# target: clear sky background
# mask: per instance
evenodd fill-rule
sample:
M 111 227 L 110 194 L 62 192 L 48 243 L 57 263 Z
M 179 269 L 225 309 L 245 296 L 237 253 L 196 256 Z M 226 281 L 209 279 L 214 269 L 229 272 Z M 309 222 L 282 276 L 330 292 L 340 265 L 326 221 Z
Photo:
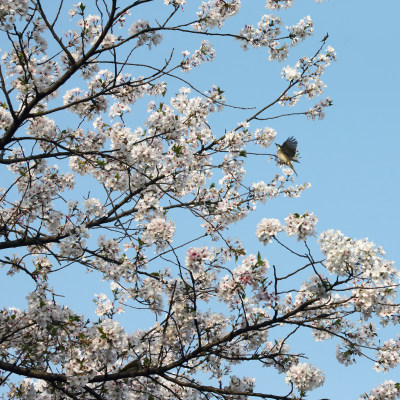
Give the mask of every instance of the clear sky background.
M 313 55 L 320 45 L 320 40 L 329 32 L 328 44 L 336 49 L 338 61 L 330 66 L 322 78 L 327 86 L 325 95 L 332 98 L 334 106 L 327 109 L 327 117 L 322 121 L 311 122 L 303 116 L 287 118 L 254 124 L 252 128 L 269 125 L 278 131 L 277 142 L 282 143 L 289 135 L 298 138 L 301 163 L 296 165 L 298 176 L 296 183 L 311 182 L 312 187 L 297 199 L 278 199 L 260 206 L 256 212 L 232 230 L 232 236 L 240 236 L 252 251 L 262 250 L 268 258 L 267 250 L 258 243 L 254 233 L 257 222 L 264 217 L 284 218 L 290 212 L 312 211 L 319 217 L 318 232 L 330 228 L 339 229 L 348 236 L 358 238 L 367 237 L 387 250 L 387 258 L 395 260 L 399 266 L 400 254 L 398 231 L 400 220 L 398 213 L 400 172 L 397 159 L 400 140 L 398 123 L 399 107 L 398 92 L 400 88 L 398 73 L 400 61 L 398 39 L 400 0 L 331 0 L 320 5 L 311 0 L 297 0 L 292 9 L 280 13 L 287 25 L 295 24 L 302 17 L 310 15 L 315 23 L 315 36 L 294 50 L 293 55 Z M 274 100 L 286 83 L 280 76 L 281 67 L 296 63 L 296 58 L 292 57 L 280 64 L 268 62 L 268 53 L 263 49 L 251 49 L 247 52 L 241 51 L 237 41 L 225 39 L 210 39 L 217 51 L 216 61 L 182 77 L 196 83 L 201 90 L 206 90 L 214 83 L 224 89 L 228 104 L 258 108 Z M 312 354 L 311 362 L 326 371 L 327 379 L 325 387 L 310 393 L 309 400 L 325 397 L 335 400 L 357 399 L 359 395 L 387 379 L 399 380 L 399 368 L 386 375 L 375 373 L 369 361 L 347 368 L 338 364 L 335 358 L 335 345 L 331 342 L 316 344 L 307 334 L 299 349 Z M 75 277 L 64 280 L 65 292 L 86 293 L 88 301 L 74 295 L 69 303 L 77 311 L 93 310 L 92 295 L 106 290 L 107 285 L 96 282 L 91 286 Z M 235 34 L 241 24 L 257 24 L 262 13 L 271 13 L 264 8 L 265 0 L 243 0 L 243 12 L 227 24 Z M 248 369 L 244 371 L 239 369 L 234 371 L 239 375 L 256 376 L 262 391 L 283 394 L 288 387 L 277 382 L 267 369 Z M 262 180 L 267 182 L 279 171 L 275 163 L 261 157 L 251 164 L 247 174 L 253 181 Z M 0 294 L 0 305 L 24 307 L 21 298 L 27 294 L 20 281 L 3 285 Z M 212 119 L 215 129 L 231 129 L 249 116 L 249 112 L 227 110 Z M 185 40 L 172 35 L 164 37 L 178 51 L 185 49 Z M 270 115 L 292 110 L 277 106 Z M 188 50 L 194 51 L 196 42 L 191 39 Z M 158 55 L 144 50 L 149 59 Z M 11 294 L 23 296 L 15 301 Z M 314 101 L 303 105 L 306 110 Z M 190 12 L 189 4 L 185 9 L 185 14 Z M 146 10 L 151 11 L 154 6 L 150 4 Z M 166 100 L 175 92 L 167 94 Z M 390 332 L 397 335 L 398 329 Z M 150 19 L 144 12 L 143 18 Z

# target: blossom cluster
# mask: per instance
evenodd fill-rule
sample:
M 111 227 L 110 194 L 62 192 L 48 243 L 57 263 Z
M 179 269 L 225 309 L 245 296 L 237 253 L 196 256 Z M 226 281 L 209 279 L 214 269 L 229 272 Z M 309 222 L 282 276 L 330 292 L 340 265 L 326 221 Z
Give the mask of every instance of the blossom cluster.
M 375 365 L 375 370 L 386 372 L 390 369 L 396 367 L 400 362 L 400 338 L 398 337 L 396 341 L 393 338 L 386 341 L 381 345 L 379 350 L 377 353 L 377 361 Z
M 29 4 L 29 0 L 12 0 L 8 1 L 2 0 L 0 3 L 0 24 L 2 28 L 6 31 L 11 30 L 16 20 L 16 16 L 21 17 L 26 15 L 28 11 Z
M 289 81 L 290 87 L 294 88 L 292 92 L 289 92 L 280 98 L 280 105 L 294 106 L 303 96 L 312 99 L 322 94 L 325 85 L 321 79 L 322 74 L 332 61 L 336 61 L 336 54 L 332 46 L 327 46 L 325 53 L 319 53 L 318 56 L 308 57 L 303 57 L 296 63 L 294 67 L 287 66 L 282 69 L 282 77 Z M 307 117 L 314 119 L 316 118 L 323 119 L 324 115 L 324 109 L 332 104 L 329 98 L 322 101 L 306 112 Z
M 276 236 L 279 232 L 283 231 L 284 229 L 279 220 L 277 219 L 271 219 L 263 218 L 257 226 L 256 236 L 258 237 L 259 241 L 260 241 L 264 244 L 270 243 L 272 242 L 272 238 Z
M 231 0 L 227 1 L 223 0 L 209 0 L 207 3 L 203 2 L 200 7 L 200 11 L 197 12 L 198 22 L 193 24 L 194 29 L 201 31 L 212 28 L 216 27 L 221 28 L 226 20 L 232 17 L 238 13 L 241 7 L 241 0 Z
M 269 147 L 271 145 L 277 134 L 276 130 L 273 130 L 275 129 L 268 127 L 263 128 L 265 129 L 258 129 L 254 132 L 254 136 L 256 139 L 256 143 L 265 148 Z
M 215 51 L 212 47 L 211 43 L 206 40 L 202 41 L 200 49 L 196 50 L 193 55 L 190 56 L 190 52 L 186 50 L 182 52 L 183 59 L 181 63 L 181 67 L 185 72 L 189 72 L 192 69 L 200 65 L 205 62 L 210 62 L 214 60 L 215 56 Z
M 358 400 L 397 400 L 400 396 L 400 389 L 399 384 L 391 380 L 385 380 L 385 382 L 372 390 L 369 394 L 365 394 Z
M 150 25 L 148 21 L 144 20 L 138 20 L 131 25 L 129 29 L 129 34 L 134 37 L 138 37 L 137 46 L 142 46 L 146 43 L 150 49 L 152 45 L 156 46 L 160 44 L 162 40 L 162 35 L 155 31 L 150 30 Z
M 162 217 L 158 217 L 151 220 L 146 226 L 146 230 L 142 236 L 142 240 L 147 243 L 154 243 L 157 245 L 157 249 L 162 249 L 166 248 L 171 241 L 175 231 L 175 225 L 172 221 L 168 221 Z
M 315 227 L 318 220 L 313 213 L 306 212 L 305 214 L 301 215 L 297 213 L 290 214 L 285 219 L 285 226 L 282 225 L 279 220 L 272 218 L 263 218 L 257 226 L 256 235 L 263 244 L 271 243 L 273 238 L 281 231 L 285 231 L 288 236 L 297 236 L 297 240 L 306 240 L 307 237 L 315 235 Z
M 221 300 L 228 304 L 229 307 L 235 307 L 246 294 L 246 287 L 249 286 L 254 296 L 248 296 L 247 301 L 249 309 L 253 305 L 258 310 L 254 312 L 262 312 L 259 308 L 260 302 L 263 302 L 266 307 L 270 307 L 271 303 L 275 300 L 275 295 L 273 291 L 268 289 L 268 285 L 266 279 L 266 274 L 269 268 L 269 263 L 267 259 L 261 259 L 261 256 L 250 255 L 243 259 L 242 263 L 233 270 L 231 276 L 227 275 L 222 278 L 218 286 L 218 293 Z M 264 310 L 261 314 L 265 314 Z
M 207 247 L 204 247 L 200 248 L 189 248 L 186 254 L 185 262 L 188 269 L 194 272 L 197 272 L 205 261 L 210 259 L 211 255 L 211 253 Z
M 307 237 L 315 235 L 315 228 L 317 221 L 318 223 L 318 218 L 312 213 L 307 212 L 302 215 L 296 213 L 290 214 L 285 218 L 286 230 L 288 236 L 297 236 L 298 241 L 307 239 Z
M 382 249 L 366 239 L 360 240 L 355 240 L 345 236 L 342 232 L 338 231 L 328 230 L 320 235 L 319 241 L 321 249 L 326 257 L 325 265 L 329 272 L 334 273 L 340 276 L 344 275 L 350 270 L 354 273 L 361 272 L 364 276 L 369 277 L 377 283 L 382 283 L 388 280 L 395 271 L 393 265 L 382 258 L 384 254 Z
M 304 363 L 298 363 L 290 368 L 286 374 L 285 381 L 293 383 L 296 388 L 300 391 L 305 392 L 313 390 L 323 385 L 325 379 L 325 375 L 322 370 L 310 364 Z
M 319 119 L 324 119 L 325 115 L 325 109 L 330 106 L 332 105 L 332 101 L 329 97 L 320 101 L 316 104 L 306 112 L 307 117 L 312 119 L 314 120 L 318 118 Z

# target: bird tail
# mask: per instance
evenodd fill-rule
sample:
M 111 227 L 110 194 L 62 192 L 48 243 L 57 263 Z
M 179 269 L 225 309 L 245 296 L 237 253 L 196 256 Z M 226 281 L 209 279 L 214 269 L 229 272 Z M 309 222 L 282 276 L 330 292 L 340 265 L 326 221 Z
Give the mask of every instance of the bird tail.
M 289 165 L 297 177 L 298 177 L 298 175 L 296 171 L 291 162 L 290 163 Z

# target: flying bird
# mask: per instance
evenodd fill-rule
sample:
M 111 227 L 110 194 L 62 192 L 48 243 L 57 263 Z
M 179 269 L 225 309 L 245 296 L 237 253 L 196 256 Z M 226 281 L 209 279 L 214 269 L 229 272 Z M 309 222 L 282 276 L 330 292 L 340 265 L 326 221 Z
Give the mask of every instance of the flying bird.
M 297 140 L 293 137 L 289 137 L 282 145 L 276 144 L 277 148 L 277 156 L 282 163 L 289 166 L 297 176 L 298 176 L 292 164 L 292 161 L 298 162 L 296 155 L 297 147 Z

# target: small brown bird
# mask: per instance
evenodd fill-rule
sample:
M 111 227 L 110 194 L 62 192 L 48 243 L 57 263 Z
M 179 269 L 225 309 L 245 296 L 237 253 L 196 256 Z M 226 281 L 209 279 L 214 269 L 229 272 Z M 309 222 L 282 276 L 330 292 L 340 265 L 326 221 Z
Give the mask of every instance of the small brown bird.
M 126 372 L 124 371 L 132 372 L 136 372 L 140 369 L 143 368 L 139 359 L 132 361 L 129 363 L 118 372 Z
M 289 166 L 297 176 L 298 176 L 292 164 L 292 161 L 298 162 L 296 155 L 297 147 L 297 140 L 293 137 L 289 137 L 282 145 L 276 144 L 277 148 L 277 156 L 282 163 Z

